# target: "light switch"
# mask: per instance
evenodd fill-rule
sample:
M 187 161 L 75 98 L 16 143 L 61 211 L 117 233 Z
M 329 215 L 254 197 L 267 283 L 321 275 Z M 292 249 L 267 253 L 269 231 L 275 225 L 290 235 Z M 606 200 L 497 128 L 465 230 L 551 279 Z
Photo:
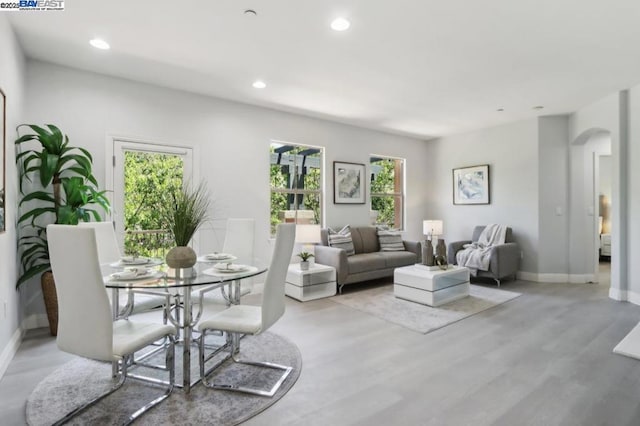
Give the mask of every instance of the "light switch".
M 593 206 L 589 206 L 588 209 L 588 216 L 594 216 L 594 208 Z
M 561 206 L 557 206 L 555 210 L 555 214 L 558 216 L 562 216 L 563 214 L 563 210 Z

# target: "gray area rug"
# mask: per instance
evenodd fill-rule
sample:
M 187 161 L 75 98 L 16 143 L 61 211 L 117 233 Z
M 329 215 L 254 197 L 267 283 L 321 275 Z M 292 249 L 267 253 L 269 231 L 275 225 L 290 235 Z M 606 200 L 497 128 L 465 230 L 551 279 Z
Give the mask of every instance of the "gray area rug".
M 521 293 L 483 287 L 471 284 L 470 289 L 470 296 L 438 307 L 431 307 L 417 303 L 396 298 L 393 294 L 393 285 L 385 285 L 351 292 L 331 298 L 332 301 L 375 316 L 387 321 L 424 334 L 443 327 L 518 297 Z
M 273 398 L 257 396 L 236 392 L 208 389 L 199 383 L 193 387 L 189 396 L 176 387 L 169 398 L 143 415 L 135 425 L 236 425 L 254 416 L 267 408 L 284 396 L 298 379 L 302 366 L 301 355 L 296 345 L 279 335 L 267 332 L 257 336 L 247 336 L 241 340 L 241 359 L 272 362 L 295 367 Z M 26 416 L 29 425 L 50 425 L 84 402 L 102 394 L 112 386 L 111 375 L 111 364 L 78 358 L 62 366 L 40 382 L 27 401 Z M 128 379 L 123 387 L 73 419 L 69 425 L 106 425 L 121 424 L 129 415 L 148 402 L 164 393 L 164 389 L 145 383 Z M 210 375 L 210 381 L 227 382 L 231 380 L 239 380 L 254 386 L 270 386 L 280 372 L 245 365 L 233 364 L 230 360 Z M 199 377 L 197 366 L 197 347 L 192 353 L 192 377 Z M 167 372 L 154 373 L 142 368 L 135 373 L 166 378 Z M 176 366 L 181 360 L 181 356 L 176 356 Z

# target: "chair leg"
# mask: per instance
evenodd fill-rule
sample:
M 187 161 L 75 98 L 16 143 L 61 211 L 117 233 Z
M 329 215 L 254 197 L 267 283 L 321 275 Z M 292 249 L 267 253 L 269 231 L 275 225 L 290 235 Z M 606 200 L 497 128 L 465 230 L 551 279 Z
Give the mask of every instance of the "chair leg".
M 125 421 L 124 425 L 129 425 L 147 411 L 157 405 L 164 400 L 169 397 L 173 390 L 175 382 L 175 340 L 173 336 L 169 336 L 169 344 L 167 348 L 166 363 L 166 367 L 169 372 L 169 386 L 163 395 L 155 399 L 136 411 Z M 133 353 L 122 359 L 121 366 L 120 376 L 116 386 L 105 393 L 77 408 L 67 414 L 61 419 L 54 423 L 55 426 L 62 425 L 111 394 L 123 386 L 128 376 L 140 380 L 145 380 L 140 376 L 128 375 L 128 367 L 133 358 Z M 156 383 L 156 380 L 150 380 L 151 382 Z
M 495 278 L 494 277 L 494 281 L 498 284 L 497 285 L 499 288 L 501 284 L 501 281 L 499 279 Z
M 236 358 L 235 354 L 239 351 L 239 333 L 228 333 L 231 335 L 230 356 L 234 363 L 249 365 L 265 368 L 274 369 L 283 371 L 277 382 L 269 389 L 263 389 L 253 388 L 241 385 L 233 384 L 210 383 L 207 379 L 207 375 L 204 371 L 204 359 L 201 355 L 201 363 L 200 367 L 202 383 L 205 387 L 222 390 L 234 391 L 252 394 L 262 396 L 272 397 L 277 391 L 294 368 L 282 365 L 268 362 L 261 362 L 240 360 Z M 203 350 L 203 343 L 204 339 L 201 340 L 201 354 Z M 216 367 L 222 364 L 221 361 Z M 225 360 L 229 358 L 228 356 Z M 204 337 L 204 329 L 203 334 Z

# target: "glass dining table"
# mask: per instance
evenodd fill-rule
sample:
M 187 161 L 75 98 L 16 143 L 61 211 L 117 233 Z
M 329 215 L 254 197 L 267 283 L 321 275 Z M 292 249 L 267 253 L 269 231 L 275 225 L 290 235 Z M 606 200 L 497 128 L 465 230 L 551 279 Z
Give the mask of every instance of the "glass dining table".
M 203 312 L 203 294 L 209 291 L 220 290 L 229 304 L 240 304 L 240 281 L 262 274 L 267 271 L 267 267 L 255 266 L 249 266 L 236 270 L 224 270 L 224 268 L 214 268 L 212 264 L 200 263 L 187 270 L 171 270 L 165 271 L 151 267 L 145 268 L 147 272 L 133 278 L 127 278 L 126 274 L 121 276 L 117 273 L 123 269 L 114 265 L 103 265 L 103 273 L 106 287 L 112 290 L 112 307 L 114 318 L 127 316 L 134 302 L 134 297 L 129 296 L 129 301 L 125 307 L 120 306 L 120 291 L 128 291 L 130 295 L 145 294 L 165 298 L 169 307 L 165 312 L 167 318 L 179 331 L 179 342 L 183 345 L 182 374 L 182 384 L 177 383 L 176 387 L 181 387 L 185 393 L 189 393 L 192 386 L 197 383 L 200 379 L 191 380 L 191 347 L 194 339 L 193 331 Z M 193 301 L 192 292 L 200 290 L 199 296 Z M 155 262 L 155 267 L 160 267 L 161 262 Z M 197 312 L 194 316 L 194 305 L 197 305 Z

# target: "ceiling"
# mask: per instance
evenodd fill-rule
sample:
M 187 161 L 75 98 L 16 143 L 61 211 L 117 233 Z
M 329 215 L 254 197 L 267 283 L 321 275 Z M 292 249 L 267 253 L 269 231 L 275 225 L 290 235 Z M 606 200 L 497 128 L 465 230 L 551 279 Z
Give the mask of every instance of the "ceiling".
M 640 43 L 640 3 L 636 0 L 486 0 L 350 0 L 262 0 L 192 0 L 170 1 L 148 0 L 66 0 L 64 12 L 18 12 L 7 14 L 28 57 L 87 70 L 183 90 L 425 139 L 542 115 L 568 113 L 620 89 L 628 88 L 640 83 L 640 56 L 636 50 Z M 330 30 L 329 23 L 339 15 L 351 20 L 351 28 L 343 33 Z M 87 43 L 96 36 L 110 42 L 111 50 L 101 52 Z M 256 78 L 267 82 L 267 88 L 258 91 L 251 86 Z M 247 8 L 255 9 L 257 17 L 243 14 Z

